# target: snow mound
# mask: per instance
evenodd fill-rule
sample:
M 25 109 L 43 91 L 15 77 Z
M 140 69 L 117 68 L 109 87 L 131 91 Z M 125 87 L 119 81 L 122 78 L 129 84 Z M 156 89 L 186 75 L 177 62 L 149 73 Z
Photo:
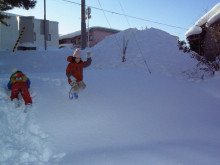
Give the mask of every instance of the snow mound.
M 83 60 L 85 60 L 85 52 L 90 49 L 92 57 L 92 65 L 84 70 L 84 79 L 87 86 L 86 90 L 80 94 L 78 101 L 68 100 L 68 92 L 70 87 L 67 82 L 65 71 L 68 63 L 65 59 L 73 54 L 74 50 L 69 49 L 55 50 L 18 51 L 14 52 L 8 51 L 0 51 L 0 165 L 33 165 L 84 164 L 102 164 L 120 162 L 119 164 L 138 164 L 136 160 L 141 163 L 149 161 L 150 164 L 177 164 L 184 160 L 183 164 L 198 164 L 202 162 L 214 164 L 219 161 L 219 132 L 216 126 L 219 125 L 219 85 L 220 73 L 216 74 L 215 78 L 204 83 L 194 84 L 177 80 L 176 77 L 183 77 L 182 72 L 195 66 L 195 61 L 190 58 L 189 54 L 185 54 L 179 51 L 175 37 L 163 31 L 153 28 L 145 30 L 129 29 L 108 37 L 94 47 L 83 51 Z M 24 72 L 32 81 L 30 92 L 33 99 L 33 106 L 29 113 L 23 114 L 24 104 L 16 110 L 10 100 L 10 92 L 5 87 L 11 74 L 11 66 L 13 66 Z M 128 45 L 126 55 L 126 62 L 122 63 L 123 39 L 128 40 Z M 144 76 L 146 68 L 145 59 L 152 73 L 149 77 Z M 174 159 L 173 154 L 179 155 Z M 206 100 L 207 104 L 200 100 Z M 164 155 L 165 152 L 170 154 Z
M 10 92 L 2 86 L 0 88 L 0 106 L 1 104 L 0 113 L 0 164 L 3 165 L 13 164 L 14 165 L 26 165 L 24 164 L 42 165 L 49 164 L 49 162 L 53 162 L 54 165 L 59 161 L 58 157 L 53 155 L 48 137 L 45 133 L 44 134 L 36 123 L 35 125 L 34 118 L 32 112 L 29 112 L 25 115 L 23 111 L 24 109 L 24 102 L 21 107 L 15 109 L 15 108 L 10 99 Z M 30 92 L 33 99 L 35 94 L 32 92 Z M 36 107 L 32 107 L 33 109 Z
M 24 71 L 27 75 L 27 77 L 29 72 L 34 73 L 42 73 L 61 72 L 59 71 L 64 72 L 66 68 L 67 63 L 66 59 L 68 55 L 69 56 L 73 54 L 74 50 L 68 49 L 63 50 L 59 49 L 55 49 L 57 50 L 50 50 L 46 51 L 42 50 L 19 51 L 14 52 L 8 51 L 4 51 L 0 52 L 0 60 L 1 58 L 0 67 L 1 65 L 0 73 L 4 74 L 5 73 L 10 74 L 7 76 L 10 76 L 11 72 L 11 68 L 14 67 L 18 69 L 19 70 Z M 9 61 L 10 65 L 7 65 Z
M 177 43 L 177 39 L 173 36 L 166 32 L 158 29 L 151 28 L 146 30 L 128 29 L 107 37 L 102 41 L 95 46 L 89 49 L 88 48 L 82 51 L 83 55 L 83 60 L 87 60 L 85 58 L 86 51 L 91 51 L 92 60 L 92 64 L 88 69 L 102 69 L 106 68 L 125 69 L 139 69 L 147 71 L 147 67 L 149 67 L 150 71 L 154 74 L 162 73 L 168 76 L 180 76 L 182 72 L 188 70 L 197 64 L 196 62 L 190 58 L 190 55 L 179 50 Z M 68 63 L 65 59 L 73 54 L 74 50 L 70 49 L 59 49 L 57 50 L 50 50 L 46 51 L 42 50 L 32 51 L 26 51 L 6 52 L 8 53 L 1 52 L 2 68 L 0 71 L 0 73 L 9 73 L 12 66 L 13 66 L 21 70 L 27 71 L 31 70 L 32 73 L 40 73 L 61 72 L 65 72 L 66 67 Z M 128 43 L 126 54 L 126 62 L 122 62 L 123 50 L 123 40 Z M 9 66 L 7 61 L 11 61 Z
M 145 60 L 152 73 L 158 73 L 162 72 L 168 76 L 179 75 L 184 71 L 190 68 L 195 65 L 195 61 L 191 59 L 189 54 L 185 54 L 178 49 L 176 38 L 168 33 L 157 29 L 152 28 L 144 30 L 129 29 L 113 35 L 107 37 L 101 42 L 91 49 L 93 56 L 93 63 L 92 67 L 95 68 L 139 68 L 146 69 Z M 122 63 L 123 49 L 123 40 L 128 41 L 126 56 L 126 62 Z

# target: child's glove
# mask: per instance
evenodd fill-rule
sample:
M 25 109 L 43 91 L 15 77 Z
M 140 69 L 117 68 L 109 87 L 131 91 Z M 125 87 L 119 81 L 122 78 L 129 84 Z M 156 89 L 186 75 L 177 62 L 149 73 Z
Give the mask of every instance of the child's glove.
M 71 75 L 70 77 L 69 77 L 71 81 L 76 81 L 76 78 L 75 77 Z
M 69 77 L 71 81 L 70 84 L 72 86 L 74 86 L 76 82 L 76 78 L 71 75 L 70 77 Z
M 12 84 L 10 83 L 7 84 L 9 90 L 10 89 L 12 88 Z
M 91 52 L 89 51 L 87 51 L 86 54 L 86 58 L 91 58 L 91 54 L 90 56 Z
M 28 87 L 29 89 L 30 87 L 30 83 L 31 83 L 29 79 L 28 78 L 26 82 Z

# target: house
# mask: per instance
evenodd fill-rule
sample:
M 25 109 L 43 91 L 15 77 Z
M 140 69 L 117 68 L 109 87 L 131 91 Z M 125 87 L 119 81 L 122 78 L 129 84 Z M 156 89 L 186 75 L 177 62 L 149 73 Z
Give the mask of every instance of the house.
M 119 32 L 119 30 L 112 29 L 108 28 L 100 27 L 92 27 L 90 28 L 89 29 L 89 47 L 93 47 L 95 45 L 99 42 L 103 40 L 105 37 Z M 59 44 L 62 46 L 64 46 L 64 44 L 72 44 L 76 47 L 81 47 L 81 29 L 80 31 L 76 31 L 76 32 L 65 35 L 60 36 L 59 39 Z M 87 46 L 88 44 L 88 28 L 87 31 Z
M 38 47 L 44 47 L 44 20 L 39 19 L 35 19 L 32 15 L 27 17 L 8 13 L 5 13 L 10 16 L 10 18 L 5 20 L 9 26 L 5 26 L 2 24 L 0 24 L 0 49 L 11 50 L 15 48 L 22 50 L 31 49 L 35 49 Z M 46 30 L 47 36 L 47 46 L 50 47 L 54 47 L 58 48 L 58 22 L 50 21 L 46 21 L 47 26 Z M 18 39 L 19 37 L 20 35 L 20 40 Z M 17 42 L 17 47 L 16 45 Z
M 205 57 L 208 61 L 213 61 L 217 58 L 216 57 L 220 55 L 220 3 L 216 5 L 208 12 L 195 23 L 195 25 L 188 30 L 185 35 L 186 35 L 187 39 L 191 49 L 200 55 Z

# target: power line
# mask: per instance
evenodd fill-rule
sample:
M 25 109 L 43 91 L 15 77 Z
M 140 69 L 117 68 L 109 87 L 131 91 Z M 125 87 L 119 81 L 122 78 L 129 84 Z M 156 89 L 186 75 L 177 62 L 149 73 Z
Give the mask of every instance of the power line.
M 149 22 L 157 24 L 166 26 L 175 28 L 183 30 L 188 30 L 187 28 L 183 27 L 181 27 L 173 25 L 163 23 L 156 21 L 154 21 L 146 19 L 133 16 L 131 16 L 129 15 L 116 12 L 104 9 L 92 6 L 89 6 L 89 7 L 94 9 L 103 11 L 114 14 L 124 16 L 135 19 L 147 22 Z M 79 5 L 81 5 L 81 3 L 79 3 L 67 0 L 61 0 L 63 1 L 74 4 Z M 86 6 L 88 7 L 87 4 Z
M 149 67 L 143 54 L 140 46 L 135 35 L 133 31 L 131 31 L 134 37 L 136 43 L 140 52 L 140 54 L 141 54 L 145 64 L 149 73 L 151 74 L 150 68 Z M 122 11 L 124 15 L 126 15 L 121 3 L 120 0 L 118 0 L 119 3 Z M 127 22 L 131 29 L 131 26 L 126 16 L 125 17 Z
M 106 20 L 107 21 L 110 28 L 112 29 L 111 25 L 106 15 L 104 10 L 102 10 Z M 120 48 L 121 50 L 119 42 L 116 36 L 114 35 L 118 46 L 120 51 Z M 101 8 L 102 8 L 102 6 L 99 0 L 98 1 L 98 2 Z
M 99 0 L 98 1 L 98 2 L 100 6 L 101 7 L 106 20 L 110 28 L 112 29 L 112 28 L 108 19 L 105 13 L 105 10 L 103 10 L 102 6 Z

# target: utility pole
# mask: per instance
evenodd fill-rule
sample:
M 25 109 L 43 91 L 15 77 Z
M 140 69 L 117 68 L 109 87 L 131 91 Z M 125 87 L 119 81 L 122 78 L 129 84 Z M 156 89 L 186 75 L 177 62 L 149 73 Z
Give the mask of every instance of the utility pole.
M 81 0 L 81 48 L 82 50 L 86 48 L 86 30 L 85 15 L 85 0 Z
M 47 37 L 46 24 L 46 0 L 44 0 L 44 45 L 46 51 L 47 49 Z

